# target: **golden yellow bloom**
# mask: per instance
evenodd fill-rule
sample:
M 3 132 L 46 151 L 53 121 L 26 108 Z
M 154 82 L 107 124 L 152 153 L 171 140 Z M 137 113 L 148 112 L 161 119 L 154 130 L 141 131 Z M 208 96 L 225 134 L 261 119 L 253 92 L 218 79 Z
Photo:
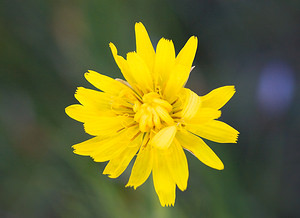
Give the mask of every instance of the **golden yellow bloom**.
M 234 86 L 226 86 L 216 89 L 201 97 L 189 89 L 184 88 L 189 76 L 197 47 L 197 37 L 191 37 L 176 57 L 173 41 L 161 38 L 155 52 L 143 23 L 136 23 L 135 27 L 136 41 L 136 52 L 128 52 L 126 60 L 118 54 L 115 45 L 110 43 L 112 54 L 126 81 L 119 79 L 113 79 L 90 70 L 84 75 L 88 81 L 102 92 L 80 87 L 76 90 L 75 98 L 81 103 L 67 107 L 66 112 L 70 117 L 83 123 L 86 133 L 96 137 L 73 146 L 75 154 L 90 156 L 97 162 L 109 161 L 103 173 L 114 179 L 121 175 L 133 158 L 137 154 L 127 186 L 136 188 L 144 183 L 152 172 L 154 186 L 162 206 L 174 205 L 175 201 L 176 184 L 181 191 L 186 190 L 189 173 L 187 160 L 183 149 L 192 153 L 202 162 L 210 167 L 221 170 L 225 167 L 217 156 L 200 137 L 220 143 L 236 143 L 239 132 L 226 124 L 216 120 L 221 116 L 220 108 L 228 102 L 235 92 Z

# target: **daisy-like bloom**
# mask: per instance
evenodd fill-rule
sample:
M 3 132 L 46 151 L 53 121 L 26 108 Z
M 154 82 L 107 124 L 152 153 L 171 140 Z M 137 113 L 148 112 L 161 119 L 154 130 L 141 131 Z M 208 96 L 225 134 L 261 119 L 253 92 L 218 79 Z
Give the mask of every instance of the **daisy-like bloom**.
M 107 174 L 110 178 L 117 178 L 122 174 L 136 154 L 137 155 L 127 185 L 136 188 L 143 184 L 152 173 L 154 186 L 162 206 L 169 206 L 174 205 L 175 201 L 176 186 L 183 191 L 187 188 L 187 183 L 189 175 L 187 159 L 184 150 L 189 151 L 203 163 L 217 170 L 221 170 L 225 167 L 218 157 L 201 138 L 221 143 L 237 143 L 238 131 L 223 122 L 217 120 L 221 114 L 220 108 L 228 102 L 235 92 L 234 86 L 225 86 L 216 89 L 204 96 L 199 96 L 188 88 L 184 88 L 189 76 L 197 47 L 197 38 L 192 36 L 176 57 L 173 42 L 164 38 L 160 39 L 155 52 L 143 23 L 136 23 L 135 27 L 136 41 L 136 52 L 128 52 L 126 59 L 118 55 L 115 45 L 111 43 L 109 45 L 116 63 L 126 80 L 114 79 L 90 70 L 85 74 L 85 78 L 101 92 L 81 87 L 76 90 L 75 97 L 80 103 L 72 105 L 66 108 L 66 113 L 72 118 L 83 123 L 85 131 L 95 137 L 73 146 L 74 153 L 92 157 L 94 161 L 99 162 L 109 161 L 104 170 L 103 174 Z

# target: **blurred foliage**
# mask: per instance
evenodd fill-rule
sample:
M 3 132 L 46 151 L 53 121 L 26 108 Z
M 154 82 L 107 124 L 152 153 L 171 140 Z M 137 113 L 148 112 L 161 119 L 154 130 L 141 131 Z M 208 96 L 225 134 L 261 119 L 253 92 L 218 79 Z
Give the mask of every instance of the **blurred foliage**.
M 0 158 L 0 217 L 223 217 L 300 217 L 299 206 L 300 181 L 299 112 L 300 28 L 300 2 L 291 0 L 257 1 L 186 0 L 155 0 L 151 1 L 125 0 L 41 0 L 0 0 L 0 143 L 1 147 Z M 64 108 L 76 101 L 73 95 L 77 86 L 92 87 L 83 79 L 83 74 L 88 68 L 113 77 L 122 77 L 107 46 L 110 41 L 114 42 L 122 55 L 134 50 L 134 23 L 141 20 L 148 30 L 154 45 L 163 36 L 173 40 L 177 53 L 191 34 L 199 37 L 199 47 L 188 86 L 202 95 L 219 86 L 235 84 L 238 92 L 223 110 L 222 119 L 233 126 L 241 132 L 238 144 L 216 144 L 208 142 L 224 162 L 226 170 L 219 172 L 207 167 L 188 154 L 190 173 L 188 189 L 184 192 L 178 191 L 175 208 L 162 208 L 154 191 L 151 179 L 135 191 L 124 187 L 131 171 L 126 171 L 120 178 L 113 180 L 101 174 L 106 164 L 93 162 L 90 158 L 78 156 L 72 153 L 71 145 L 90 138 L 83 131 L 82 126 L 65 115 Z M 265 81 L 261 75 L 270 75 Z M 278 72 L 281 78 L 276 80 Z

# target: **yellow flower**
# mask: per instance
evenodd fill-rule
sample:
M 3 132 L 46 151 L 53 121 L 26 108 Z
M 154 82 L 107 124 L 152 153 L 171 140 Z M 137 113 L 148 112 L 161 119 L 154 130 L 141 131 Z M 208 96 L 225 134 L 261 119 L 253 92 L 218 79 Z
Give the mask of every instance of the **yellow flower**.
M 119 79 L 113 79 L 90 70 L 84 75 L 88 81 L 102 92 L 80 87 L 76 90 L 75 98 L 81 103 L 67 107 L 66 112 L 70 117 L 83 123 L 86 132 L 95 137 L 73 146 L 75 154 L 90 156 L 97 162 L 109 161 L 103 173 L 112 178 L 116 178 L 122 174 L 132 159 L 137 154 L 127 186 L 136 188 L 144 183 L 152 172 L 154 186 L 162 206 L 170 206 L 175 204 L 175 198 L 176 186 L 183 191 L 187 188 L 187 183 L 189 174 L 187 160 L 183 149 L 190 152 L 206 165 L 221 171 L 224 167 L 222 162 L 200 137 L 220 143 L 236 143 L 239 132 L 226 124 L 217 120 L 221 114 L 220 108 L 228 102 L 235 92 L 234 86 L 226 86 L 216 89 L 201 97 L 189 89 L 184 88 L 189 76 L 197 47 L 197 38 L 192 36 L 176 57 L 173 42 L 164 38 L 160 39 L 155 52 L 143 23 L 136 23 L 135 27 L 136 41 L 136 52 L 129 52 L 126 59 L 118 55 L 116 47 L 110 42 L 112 54 L 126 81 Z

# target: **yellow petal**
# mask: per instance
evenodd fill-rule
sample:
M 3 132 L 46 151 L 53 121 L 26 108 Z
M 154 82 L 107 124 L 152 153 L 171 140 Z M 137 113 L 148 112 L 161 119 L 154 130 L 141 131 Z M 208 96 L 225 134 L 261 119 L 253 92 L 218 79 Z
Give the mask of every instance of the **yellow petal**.
M 172 41 L 162 38 L 158 43 L 157 45 L 155 58 L 154 71 L 154 78 L 156 82 L 164 85 L 168 78 L 171 70 L 175 62 L 175 49 Z
M 97 88 L 107 93 L 113 94 L 114 95 L 118 95 L 121 91 L 125 89 L 129 91 L 130 91 L 130 88 L 120 82 L 113 79 L 107 76 L 103 75 L 91 70 L 90 70 L 84 75 L 87 80 L 88 81 Z
M 198 42 L 198 41 L 197 37 L 193 36 L 189 38 L 189 39 L 185 45 L 179 53 L 176 58 L 176 64 L 178 64 L 186 66 L 190 69 L 191 69 L 194 58 L 196 53 Z
M 202 108 L 200 107 L 199 109 L 193 117 L 189 119 L 185 119 L 185 122 L 189 124 L 202 124 L 211 121 L 215 119 L 218 119 L 221 115 L 221 111 L 217 110 L 218 109 L 208 108 Z
M 209 107 L 217 109 L 219 109 L 225 105 L 231 98 L 234 94 L 235 93 L 235 89 L 234 86 L 224 86 L 213 90 L 209 93 L 206 95 L 201 97 L 202 105 L 204 107 Z
M 78 87 L 75 94 L 75 98 L 83 105 L 91 109 L 93 109 L 99 111 L 106 111 L 111 110 L 112 97 L 111 95 L 106 93 L 93 90 L 81 87 Z
M 206 139 L 220 143 L 236 143 L 238 138 L 239 132 L 227 124 L 223 122 L 215 120 L 214 120 L 201 125 L 187 125 L 187 129 L 197 135 Z
M 173 144 L 170 147 L 168 151 L 168 155 L 166 155 L 166 163 L 168 164 L 169 170 L 175 182 L 180 190 L 184 191 L 187 187 L 188 178 L 189 176 L 188 165 L 187 161 L 186 156 L 181 146 L 177 140 L 175 139 Z
M 155 56 L 155 52 L 152 45 L 151 41 L 147 32 L 144 26 L 141 22 L 135 24 L 135 28 L 136 44 L 136 50 L 138 54 L 146 63 L 149 69 L 152 70 L 153 68 L 154 60 Z
M 66 114 L 73 119 L 74 119 L 80 122 L 86 122 L 86 120 L 89 120 L 95 118 L 96 116 L 100 116 L 94 110 L 90 110 L 83 106 L 79 104 L 75 104 L 67 107 L 65 109 Z
M 113 145 L 110 140 L 110 143 L 107 142 L 107 146 L 106 146 L 101 149 L 97 149 L 97 152 L 90 155 L 96 163 L 97 162 L 104 162 L 109 161 L 109 160 L 114 158 L 126 149 L 127 145 L 129 142 L 129 141 L 121 143 L 115 142 Z
M 127 54 L 127 62 L 128 64 L 133 77 L 142 90 L 146 93 L 152 90 L 153 90 L 153 80 L 152 76 L 148 67 L 144 61 L 138 54 L 134 52 L 131 52 Z
M 224 169 L 224 166 L 222 162 L 218 157 L 213 151 L 212 149 L 208 147 L 204 141 L 200 138 L 184 130 L 182 131 L 181 131 L 176 134 L 176 137 L 182 146 L 193 154 L 202 162 L 208 166 L 213 168 L 216 169 L 220 170 Z
M 128 129 L 119 134 L 120 135 L 112 136 L 115 138 L 109 138 L 109 140 L 102 144 L 102 146 L 98 148 L 92 153 L 90 155 L 94 160 L 96 162 L 102 162 L 107 161 L 111 159 L 113 159 L 126 149 L 127 149 L 131 142 L 132 136 L 136 134 L 137 133 L 136 129 Z M 130 135 L 130 137 L 127 136 Z
M 184 119 L 188 120 L 194 117 L 197 113 L 200 107 L 201 103 L 200 97 L 195 93 L 189 89 L 184 89 L 183 88 L 185 97 L 184 95 L 185 100 L 182 107 L 181 117 Z
M 110 160 L 108 164 L 106 166 L 104 170 L 103 174 L 108 174 L 110 178 L 116 178 L 120 176 L 124 171 L 127 167 L 130 162 L 137 152 L 141 144 L 142 140 L 142 136 L 141 135 L 138 137 L 132 142 L 130 144 L 127 148 L 116 157 Z
M 172 68 L 168 79 L 166 82 L 165 87 L 163 90 L 164 97 L 170 102 L 173 102 L 177 97 L 177 95 L 181 90 L 184 86 L 189 77 L 190 71 L 190 67 L 183 65 L 179 64 L 175 64 Z
M 174 206 L 176 195 L 176 186 L 168 167 L 166 162 L 167 162 L 166 158 L 162 155 L 160 150 L 154 149 L 153 174 L 152 172 L 155 190 L 159 198 L 162 207 L 169 206 Z
M 106 135 L 113 134 L 117 132 L 121 129 L 124 128 L 132 123 L 132 118 L 129 118 L 125 116 L 107 117 L 102 117 L 98 116 L 93 119 L 89 120 L 88 120 L 84 123 L 84 127 L 86 132 L 91 135 Z
M 125 144 L 127 143 L 127 145 L 136 133 L 137 133 L 138 129 L 136 128 L 131 128 L 133 129 L 128 129 L 118 133 L 113 134 L 109 136 L 97 136 L 93 138 L 77 144 L 73 145 L 74 153 L 81 155 L 89 155 L 91 156 L 96 154 L 111 147 L 111 149 L 121 147 Z
M 171 72 L 165 88 L 164 91 L 164 95 L 168 100 L 172 102 L 176 99 L 178 93 L 181 89 L 186 83 L 189 77 L 190 72 L 197 48 L 197 44 L 198 42 L 197 37 L 194 37 L 194 36 L 189 39 L 176 58 L 175 63 L 175 64 L 171 70 Z
M 106 143 L 109 140 L 100 136 L 99 136 L 92 138 L 83 142 L 74 145 L 71 147 L 75 150 L 73 152 L 80 155 L 88 156 L 91 154 L 100 147 L 101 147 L 101 145 Z
M 118 55 L 117 50 L 117 49 L 113 43 L 109 43 L 110 48 L 114 58 L 125 79 L 126 79 L 133 88 L 136 82 L 131 72 L 127 62 L 123 57 Z
M 169 148 L 169 147 L 173 141 L 174 138 L 176 134 L 177 129 L 176 126 L 170 126 L 162 129 L 157 133 L 156 134 L 151 141 L 151 145 L 159 149 L 165 149 Z
M 116 135 L 115 134 L 114 139 L 109 138 L 101 139 L 101 137 L 96 137 L 92 139 L 78 144 L 73 146 L 75 148 L 74 153 L 81 155 L 88 156 L 92 157 L 95 162 L 104 162 L 113 159 L 117 156 L 123 151 L 125 150 L 129 142 L 130 141 L 124 141 L 122 136 L 120 135 Z M 123 140 L 123 143 L 120 143 L 119 140 Z
M 152 169 L 153 163 L 153 151 L 152 147 L 148 144 L 145 148 L 144 146 L 141 147 L 134 164 L 131 173 L 129 180 L 126 186 L 127 187 L 134 187 L 134 189 L 135 189 L 141 185 L 146 181 L 150 174 Z M 146 142 L 142 143 L 145 144 L 145 143 Z

